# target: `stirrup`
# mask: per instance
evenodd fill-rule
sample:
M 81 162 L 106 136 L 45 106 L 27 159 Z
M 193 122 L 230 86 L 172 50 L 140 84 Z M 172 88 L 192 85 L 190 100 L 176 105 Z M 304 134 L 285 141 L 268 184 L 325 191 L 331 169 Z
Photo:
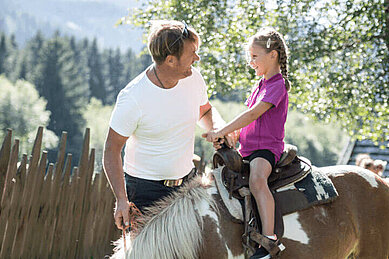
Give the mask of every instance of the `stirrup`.
M 285 251 L 285 247 L 280 241 L 280 239 L 274 240 L 267 237 L 257 232 L 253 231 L 250 234 L 250 238 L 256 242 L 261 245 L 268 251 L 272 258 L 279 255 L 284 249 Z

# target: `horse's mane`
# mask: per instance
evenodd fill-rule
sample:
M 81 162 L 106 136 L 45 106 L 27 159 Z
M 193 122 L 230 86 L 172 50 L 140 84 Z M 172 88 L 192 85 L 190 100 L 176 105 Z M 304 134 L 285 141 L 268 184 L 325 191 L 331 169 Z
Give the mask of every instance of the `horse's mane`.
M 138 227 L 134 234 L 131 252 L 127 257 L 132 259 L 147 258 L 173 259 L 177 258 L 188 259 L 193 259 L 198 258 L 198 253 L 202 243 L 202 235 L 203 219 L 196 210 L 202 207 L 204 208 L 204 202 L 217 213 L 217 208 L 215 202 L 209 192 L 206 192 L 211 186 L 210 176 L 204 176 L 198 177 L 187 183 L 181 189 L 158 202 L 153 206 L 146 209 Z

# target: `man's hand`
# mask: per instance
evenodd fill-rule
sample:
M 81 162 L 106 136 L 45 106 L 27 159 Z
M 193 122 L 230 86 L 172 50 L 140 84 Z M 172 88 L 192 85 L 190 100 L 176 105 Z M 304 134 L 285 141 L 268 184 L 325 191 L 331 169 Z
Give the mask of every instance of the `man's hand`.
M 225 143 L 228 147 L 233 148 L 237 147 L 236 146 L 236 144 L 239 140 L 240 130 L 235 130 L 237 131 L 232 132 L 227 135 L 224 136 L 224 138 L 219 138 L 215 141 L 213 143 L 213 147 L 217 150 L 221 148 L 222 148 L 222 144 Z M 207 134 L 206 132 L 205 134 Z
M 130 204 L 128 200 L 126 199 L 121 199 L 123 200 L 116 201 L 114 213 L 114 217 L 115 223 L 118 229 L 124 230 L 128 228 L 130 225 Z
M 226 138 L 221 138 L 217 140 L 218 141 L 213 142 L 213 146 L 215 149 L 216 150 L 220 149 L 222 148 L 222 144 L 226 142 L 225 139 Z M 227 145 L 229 144 L 227 143 L 226 143 Z
M 222 133 L 218 130 L 212 130 L 206 133 L 203 133 L 202 136 L 204 138 L 209 142 L 215 142 L 220 138 L 224 137 Z

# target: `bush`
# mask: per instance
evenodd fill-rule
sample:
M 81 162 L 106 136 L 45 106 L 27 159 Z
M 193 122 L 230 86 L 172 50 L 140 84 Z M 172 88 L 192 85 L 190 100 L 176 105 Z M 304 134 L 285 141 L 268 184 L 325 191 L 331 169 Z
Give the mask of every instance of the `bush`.
M 46 106 L 47 102 L 44 98 L 40 97 L 34 86 L 26 81 L 18 80 L 15 84 L 11 83 L 8 79 L 3 76 L 0 76 L 0 130 L 0 139 L 3 139 L 6 133 L 6 128 L 11 128 L 13 131 L 13 136 L 20 140 L 20 154 L 27 154 L 31 152 L 38 127 L 41 126 L 46 127 L 49 122 L 50 112 L 46 110 Z M 43 135 L 43 148 L 48 149 L 55 147 L 58 142 L 58 137 L 51 131 L 46 129 Z

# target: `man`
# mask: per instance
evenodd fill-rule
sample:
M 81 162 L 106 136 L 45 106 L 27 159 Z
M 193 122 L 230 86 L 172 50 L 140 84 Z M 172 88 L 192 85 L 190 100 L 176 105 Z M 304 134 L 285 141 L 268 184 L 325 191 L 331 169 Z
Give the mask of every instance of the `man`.
M 111 117 L 110 126 L 105 145 L 103 162 L 106 175 L 116 198 L 116 206 L 114 214 L 115 223 L 120 230 L 128 227 L 131 201 L 141 210 L 180 187 L 193 173 L 194 134 L 196 122 L 206 130 L 220 127 L 224 122 L 216 110 L 210 104 L 207 97 L 205 83 L 200 73 L 191 65 L 200 59 L 197 53 L 200 43 L 200 38 L 196 32 L 183 23 L 172 21 L 160 21 L 153 24 L 148 40 L 148 48 L 153 60 L 153 64 L 133 80 L 119 93 L 114 110 Z M 125 143 L 124 167 L 122 165 L 121 152 Z

